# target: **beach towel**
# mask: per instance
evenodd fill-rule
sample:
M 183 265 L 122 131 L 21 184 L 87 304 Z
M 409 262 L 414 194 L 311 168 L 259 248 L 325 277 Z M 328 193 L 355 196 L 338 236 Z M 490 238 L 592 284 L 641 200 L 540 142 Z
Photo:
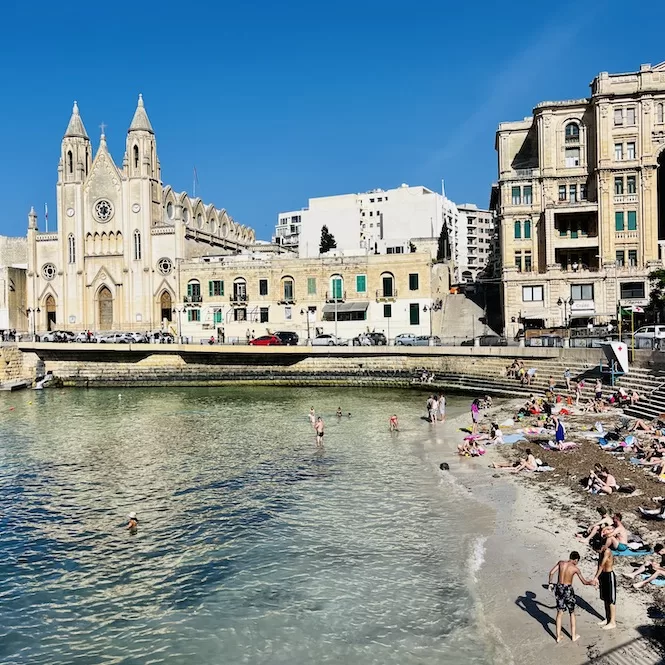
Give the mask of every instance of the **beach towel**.
M 503 436 L 503 440 L 505 444 L 512 444 L 516 443 L 520 441 L 526 441 L 525 437 L 521 434 L 509 434 Z
M 650 584 L 660 587 L 665 587 L 665 578 L 661 577 L 651 580 Z M 641 575 L 642 579 L 647 580 L 650 575 L 645 573 Z
M 533 471 L 538 472 L 544 472 L 553 471 L 556 469 L 555 468 L 548 465 L 541 465 L 543 466 L 539 466 Z
M 636 550 L 627 549 L 622 551 L 610 550 L 614 556 L 632 557 L 645 556 L 653 553 L 649 547 L 648 549 L 644 549 Z

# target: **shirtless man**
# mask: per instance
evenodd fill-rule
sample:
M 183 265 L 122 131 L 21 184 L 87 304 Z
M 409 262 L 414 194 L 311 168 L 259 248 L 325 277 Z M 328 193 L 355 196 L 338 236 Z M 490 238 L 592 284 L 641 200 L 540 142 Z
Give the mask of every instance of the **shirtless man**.
M 563 613 L 568 610 L 570 617 L 570 633 L 572 641 L 577 641 L 580 637 L 576 631 L 576 618 L 574 613 L 576 605 L 576 599 L 573 587 L 574 579 L 576 575 L 584 585 L 593 585 L 597 584 L 596 580 L 585 580 L 578 567 L 580 556 L 578 552 L 572 550 L 568 561 L 561 560 L 550 570 L 548 581 L 550 588 L 554 588 L 557 609 L 556 620 L 556 641 L 560 643 L 561 639 Z M 554 586 L 551 580 L 556 571 L 558 574 L 557 582 Z
M 624 551 L 628 549 L 628 534 L 627 530 L 622 523 L 622 515 L 619 513 L 615 513 L 612 518 L 613 522 L 612 527 L 604 533 L 606 539 L 605 543 L 601 549 L 601 554 L 610 549 L 620 552 Z
M 600 506 L 597 510 L 601 517 L 599 521 L 594 524 L 586 531 L 586 535 L 581 534 L 577 534 L 576 537 L 577 538 L 588 545 L 590 542 L 598 532 L 605 528 L 613 525 L 612 518 L 608 515 L 607 511 L 604 507 Z
M 391 432 L 395 432 L 399 431 L 399 427 L 398 418 L 396 414 L 393 414 L 389 419 L 389 431 Z
M 605 630 L 616 629 L 616 590 L 617 592 L 616 578 L 613 568 L 614 559 L 611 550 L 606 547 L 600 555 L 597 570 L 594 579 L 598 583 L 600 595 L 600 599 L 604 602 L 606 619 L 598 624 Z
M 324 423 L 322 417 L 319 416 L 314 424 L 314 428 L 316 432 L 316 442 L 317 446 L 323 446 L 324 428 Z
M 309 417 L 311 425 L 314 427 L 316 422 L 316 419 L 315 410 L 313 406 L 310 409 L 309 413 Z

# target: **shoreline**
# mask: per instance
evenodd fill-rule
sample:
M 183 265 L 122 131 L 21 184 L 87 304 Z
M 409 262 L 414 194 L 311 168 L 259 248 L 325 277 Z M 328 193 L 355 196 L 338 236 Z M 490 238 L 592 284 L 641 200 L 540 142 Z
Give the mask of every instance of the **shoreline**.
M 456 447 L 463 435 L 458 428 L 470 425 L 470 415 L 462 414 L 446 420 L 441 429 L 443 440 L 441 461 L 450 463 L 450 473 L 456 481 L 469 491 L 474 499 L 494 512 L 493 526 L 484 543 L 484 562 L 473 576 L 480 610 L 479 622 L 491 641 L 489 648 L 497 651 L 497 664 L 526 665 L 538 661 L 544 665 L 566 662 L 571 665 L 583 665 L 619 647 L 639 643 L 641 652 L 648 645 L 643 636 L 654 626 L 647 614 L 647 607 L 652 598 L 651 593 L 627 590 L 622 573 L 632 569 L 630 557 L 615 563 L 618 581 L 616 630 L 602 631 L 597 624 L 603 617 L 603 605 L 596 588 L 575 583 L 578 600 L 577 621 L 580 640 L 574 643 L 564 634 L 564 640 L 558 645 L 554 639 L 554 621 L 556 612 L 553 594 L 543 586 L 553 565 L 574 550 L 579 551 L 582 557 L 580 567 L 587 578 L 595 573 L 597 557 L 586 545 L 575 538 L 581 524 L 589 523 L 595 514 L 594 506 L 587 502 L 583 504 L 567 486 L 556 487 L 556 497 L 530 474 L 517 476 L 487 468 L 492 461 L 502 461 L 514 447 L 510 445 L 488 447 L 487 454 L 479 458 L 462 458 L 457 456 Z M 491 417 L 512 410 L 522 400 L 511 400 L 490 410 Z M 569 621 L 564 616 L 564 632 Z

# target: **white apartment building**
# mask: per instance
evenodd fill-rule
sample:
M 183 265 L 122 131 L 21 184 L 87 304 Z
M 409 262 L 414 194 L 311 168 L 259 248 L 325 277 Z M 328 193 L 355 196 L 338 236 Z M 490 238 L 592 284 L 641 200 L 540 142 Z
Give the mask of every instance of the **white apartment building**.
M 474 204 L 463 204 L 457 206 L 459 214 L 466 217 L 466 232 L 467 268 L 462 274 L 462 280 L 466 282 L 475 281 L 480 273 L 484 271 L 491 259 L 493 242 L 495 231 L 494 215 L 492 211 L 480 209 Z M 463 223 L 459 227 L 465 227 Z
M 411 252 L 411 239 L 439 238 L 444 224 L 447 229 L 449 259 L 454 262 L 455 281 L 462 281 L 462 274 L 467 268 L 467 238 L 466 227 L 462 230 L 460 225 L 467 220 L 461 216 L 455 204 L 444 196 L 425 187 L 404 185 L 393 189 L 375 189 L 367 192 L 314 198 L 309 199 L 308 207 L 300 211 L 279 213 L 274 239 L 284 245 L 297 246 L 300 258 L 315 258 L 319 256 L 319 251 L 322 227 L 327 226 L 341 251 L 365 250 L 369 254 L 399 254 Z

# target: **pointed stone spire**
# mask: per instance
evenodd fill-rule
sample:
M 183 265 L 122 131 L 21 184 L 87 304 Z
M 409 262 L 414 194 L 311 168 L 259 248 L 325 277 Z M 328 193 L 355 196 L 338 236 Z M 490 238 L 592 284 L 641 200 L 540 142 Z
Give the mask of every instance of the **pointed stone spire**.
M 143 94 L 139 94 L 138 104 L 128 132 L 137 131 L 146 131 L 154 135 L 154 132 L 145 110 L 142 95 Z
M 38 228 L 37 223 L 37 215 L 34 209 L 34 207 L 31 207 L 28 217 L 29 222 L 28 227 L 30 229 L 36 230 Z
M 85 139 L 89 138 L 86 131 L 79 113 L 77 102 L 74 100 L 72 114 L 64 136 L 67 137 L 80 137 Z

